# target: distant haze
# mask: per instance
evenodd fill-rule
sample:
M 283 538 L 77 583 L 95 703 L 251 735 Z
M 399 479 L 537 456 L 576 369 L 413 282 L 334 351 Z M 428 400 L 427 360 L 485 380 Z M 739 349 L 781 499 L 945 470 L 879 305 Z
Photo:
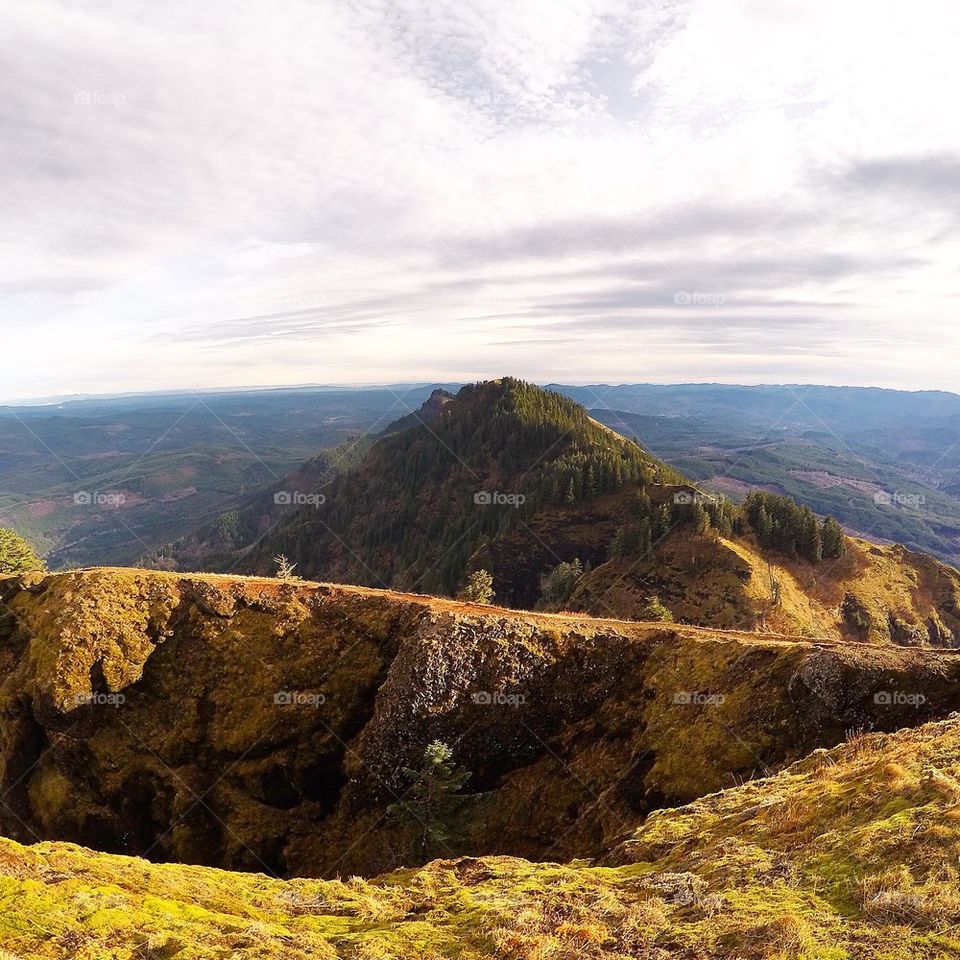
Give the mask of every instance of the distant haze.
M 763 0 L 468 0 L 455 4 L 407 0 L 161 4 L 137 0 L 31 0 L 0 11 L 4 82 L 0 108 L 0 338 L 5 360 L 0 401 L 67 394 L 276 384 L 475 380 L 509 373 L 540 382 L 798 382 L 960 390 L 957 265 L 960 261 L 960 136 L 950 92 L 960 89 L 960 6 L 947 0 L 901 3 Z

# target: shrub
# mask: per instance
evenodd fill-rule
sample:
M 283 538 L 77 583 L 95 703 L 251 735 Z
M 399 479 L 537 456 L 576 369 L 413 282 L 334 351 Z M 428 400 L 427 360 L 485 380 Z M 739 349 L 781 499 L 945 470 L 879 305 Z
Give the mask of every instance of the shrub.
M 648 598 L 644 605 L 640 609 L 639 614 L 640 620 L 647 621 L 673 622 L 674 618 L 672 613 L 660 600 L 658 596 L 655 595 Z
M 564 604 L 573 592 L 577 582 L 583 576 L 583 567 L 578 557 L 571 562 L 562 562 L 541 578 L 541 595 L 544 602 L 550 605 L 558 606 Z

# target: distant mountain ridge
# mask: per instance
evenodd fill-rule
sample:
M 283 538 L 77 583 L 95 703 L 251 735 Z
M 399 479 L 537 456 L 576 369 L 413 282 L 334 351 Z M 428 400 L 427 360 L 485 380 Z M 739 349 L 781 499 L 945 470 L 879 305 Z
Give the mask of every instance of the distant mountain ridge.
M 415 411 L 438 387 L 454 395 L 461 386 L 442 384 L 363 388 L 293 388 L 76 399 L 53 406 L 0 408 L 0 524 L 22 532 L 54 568 L 135 561 L 227 513 L 240 512 L 267 487 L 297 472 L 299 465 Z M 636 436 L 647 450 L 704 488 L 740 500 L 750 488 L 761 488 L 787 495 L 823 514 L 834 514 L 851 532 L 882 543 L 897 542 L 960 565 L 960 398 L 953 394 L 810 385 L 628 384 L 558 387 L 557 391 L 583 404 L 594 418 L 627 437 Z M 118 509 L 79 508 L 74 496 L 85 491 L 123 495 Z
M 854 533 L 886 543 L 900 542 L 917 551 L 928 552 L 957 566 L 960 562 L 960 395 L 931 391 L 911 393 L 873 388 L 740 386 L 702 384 L 669 386 L 565 387 L 561 391 L 588 406 L 595 417 L 628 436 L 638 434 L 650 449 L 705 487 L 740 499 L 751 486 L 786 494 L 823 514 L 833 514 Z

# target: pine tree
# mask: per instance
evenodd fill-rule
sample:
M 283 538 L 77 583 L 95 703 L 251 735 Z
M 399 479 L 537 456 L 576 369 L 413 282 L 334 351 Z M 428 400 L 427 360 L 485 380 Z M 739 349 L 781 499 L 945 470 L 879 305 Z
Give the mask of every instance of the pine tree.
M 798 529 L 796 537 L 796 548 L 799 555 L 812 563 L 819 563 L 822 558 L 822 547 L 820 535 L 820 529 L 816 517 L 808 507 L 802 507 L 798 513 Z
M 672 613 L 660 600 L 658 596 L 654 595 L 649 597 L 639 611 L 639 619 L 643 621 L 664 622 L 673 622 L 674 618 Z
M 490 573 L 483 569 L 478 569 L 471 574 L 466 585 L 458 593 L 458 599 L 468 602 L 483 604 L 490 604 L 494 598 L 493 579 Z
M 755 520 L 752 521 L 758 540 L 761 545 L 767 546 L 771 545 L 773 534 L 773 523 L 764 506 L 760 505 L 757 512 Z
M 822 555 L 825 559 L 838 559 L 843 555 L 845 547 L 845 538 L 841 525 L 832 517 L 828 516 L 824 521 L 821 531 Z
M 665 503 L 654 511 L 654 518 L 652 534 L 655 541 L 659 541 L 663 537 L 669 532 L 672 526 L 672 521 L 670 509 Z
M 404 795 L 388 809 L 388 815 L 414 829 L 417 835 L 417 854 L 420 862 L 426 862 L 432 855 L 451 854 L 450 846 L 457 841 L 455 820 L 467 799 L 459 794 L 471 774 L 452 763 L 453 750 L 440 740 L 433 740 L 425 749 L 419 769 L 403 767 L 401 771 L 409 783 Z
M 584 571 L 580 559 L 576 558 L 571 562 L 562 562 L 541 578 L 541 595 L 544 602 L 551 606 L 559 606 L 565 603 L 572 593 L 578 580 L 582 577 Z
M 0 575 L 14 575 L 34 571 L 43 571 L 45 567 L 44 563 L 36 554 L 28 542 L 13 530 L 0 528 Z
M 703 535 L 707 533 L 711 526 L 710 516 L 700 501 L 698 500 L 692 505 L 691 512 L 691 519 L 697 534 Z

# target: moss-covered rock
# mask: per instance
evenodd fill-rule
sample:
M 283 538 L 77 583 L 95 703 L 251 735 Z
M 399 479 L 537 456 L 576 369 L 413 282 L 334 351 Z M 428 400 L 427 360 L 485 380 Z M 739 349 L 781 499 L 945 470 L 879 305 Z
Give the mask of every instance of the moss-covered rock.
M 403 768 L 415 765 L 429 740 L 445 740 L 472 777 L 467 789 L 475 795 L 454 832 L 464 839 L 449 851 L 561 859 L 596 855 L 650 810 L 681 803 L 779 767 L 821 746 L 832 746 L 853 728 L 892 729 L 949 713 L 960 705 L 960 658 L 923 650 L 787 641 L 778 636 L 530 613 L 368 589 L 239 577 L 191 576 L 131 570 L 93 570 L 0 582 L 5 619 L 0 639 L 0 831 L 18 840 L 61 839 L 113 852 L 286 875 L 372 874 L 416 858 L 408 829 L 386 815 L 408 784 Z

